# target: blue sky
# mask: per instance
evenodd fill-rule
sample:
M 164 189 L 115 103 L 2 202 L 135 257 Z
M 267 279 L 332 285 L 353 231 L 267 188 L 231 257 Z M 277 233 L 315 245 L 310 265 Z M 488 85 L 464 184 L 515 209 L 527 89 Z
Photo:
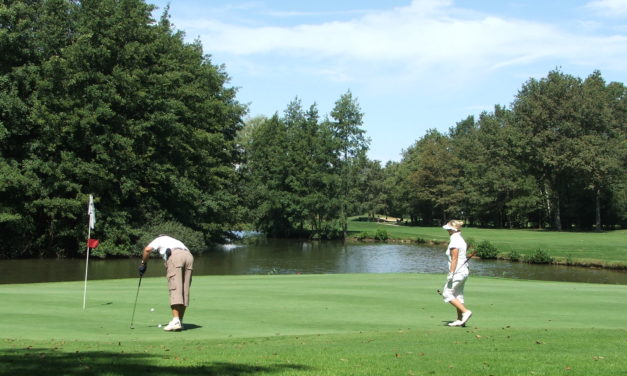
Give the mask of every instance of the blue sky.
M 524 83 L 531 78 L 542 78 L 555 68 L 583 79 L 597 69 L 607 81 L 627 82 L 627 0 L 413 0 L 328 0 L 306 1 L 270 0 L 146 0 L 160 8 L 157 15 L 170 3 L 171 20 L 177 29 L 185 32 L 187 41 L 199 39 L 214 64 L 224 65 L 231 79 L 230 86 L 238 87 L 238 101 L 249 105 L 249 116 L 281 114 L 290 102 L 298 96 L 306 109 L 315 102 L 322 116 L 328 114 L 340 96 L 350 90 L 364 113 L 364 128 L 371 139 L 369 157 L 383 162 L 400 160 L 402 150 L 411 146 L 431 128 L 444 132 L 468 116 L 492 110 L 496 104 L 509 106 Z

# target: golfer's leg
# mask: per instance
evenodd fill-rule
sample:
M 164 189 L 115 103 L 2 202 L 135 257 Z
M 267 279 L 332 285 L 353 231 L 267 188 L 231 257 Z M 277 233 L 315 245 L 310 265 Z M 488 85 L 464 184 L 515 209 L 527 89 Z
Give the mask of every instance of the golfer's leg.
M 172 312 L 172 316 L 182 321 L 184 314 L 185 310 L 185 306 L 180 304 L 176 304 L 171 306 Z
M 449 303 L 455 307 L 458 311 L 459 312 L 460 310 L 462 314 L 463 313 L 467 311 L 467 310 L 463 304 L 458 299 L 454 299 L 449 302 Z

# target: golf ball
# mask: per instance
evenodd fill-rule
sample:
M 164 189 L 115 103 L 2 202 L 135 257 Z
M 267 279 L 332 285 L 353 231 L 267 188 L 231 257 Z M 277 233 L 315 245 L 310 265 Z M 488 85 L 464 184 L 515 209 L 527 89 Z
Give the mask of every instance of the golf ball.
M 154 308 L 151 308 L 150 311 L 153 312 L 154 310 Z
M 163 326 L 160 324 L 158 324 L 158 328 L 161 328 Z

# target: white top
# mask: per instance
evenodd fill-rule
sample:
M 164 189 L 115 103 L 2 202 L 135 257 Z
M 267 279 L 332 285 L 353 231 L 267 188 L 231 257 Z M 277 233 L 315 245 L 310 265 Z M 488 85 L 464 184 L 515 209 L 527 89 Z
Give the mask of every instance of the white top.
M 187 247 L 180 241 L 176 239 L 169 236 L 159 236 L 149 243 L 147 247 L 152 247 L 153 251 L 157 250 L 166 261 L 167 256 L 166 255 L 166 251 L 168 248 L 172 250 L 175 249 L 183 249 L 189 251 Z
M 458 255 L 457 268 L 456 272 L 468 272 L 468 265 L 469 264 L 465 263 L 467 257 L 466 256 L 467 245 L 462 236 L 461 237 L 461 232 L 456 232 L 451 235 L 449 243 L 447 249 L 446 254 L 448 258 L 448 271 L 450 271 L 451 263 L 451 248 L 458 248 Z

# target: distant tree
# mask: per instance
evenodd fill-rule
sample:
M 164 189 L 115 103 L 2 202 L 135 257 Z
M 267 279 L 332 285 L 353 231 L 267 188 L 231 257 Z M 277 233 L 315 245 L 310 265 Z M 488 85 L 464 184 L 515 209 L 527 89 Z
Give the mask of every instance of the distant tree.
M 618 186 L 625 167 L 625 132 L 626 114 L 624 85 L 616 83 L 606 85 L 599 72 L 595 72 L 584 81 L 556 70 L 550 72 L 546 78 L 528 81 L 519 92 L 513 105 L 514 121 L 517 142 L 518 160 L 523 163 L 523 168 L 535 177 L 549 210 L 553 215 L 555 229 L 562 230 L 562 211 L 565 210 L 567 226 L 581 226 L 586 223 L 594 223 L 598 230 L 602 230 L 601 211 L 602 194 L 611 195 L 614 187 Z M 588 221 L 581 217 L 587 215 L 589 207 L 594 207 L 594 221 Z M 592 205 L 579 206 L 580 201 L 593 201 Z M 586 198 L 585 190 L 591 192 L 593 200 Z
M 554 229 L 562 230 L 561 205 L 561 197 L 565 190 L 565 184 L 572 175 L 580 148 L 577 147 L 577 139 L 584 134 L 581 113 L 583 95 L 581 81 L 582 80 L 555 70 L 550 72 L 547 77 L 539 80 L 531 79 L 525 83 L 517 95 L 513 105 L 514 117 L 514 124 L 518 133 L 516 146 L 520 151 L 519 157 L 526 165 L 527 170 L 536 178 L 550 205 L 549 210 L 553 215 Z
M 350 207 L 349 215 L 367 214 L 369 218 L 373 218 L 377 214 L 387 214 L 387 194 L 386 181 L 383 169 L 379 161 L 373 161 L 368 159 L 364 153 L 353 160 L 351 166 L 349 175 L 350 187 L 349 197 Z
M 299 98 L 289 103 L 282 117 L 277 114 L 270 119 L 256 119 L 253 126 L 247 131 L 244 154 L 246 158 L 240 169 L 246 185 L 246 200 L 252 222 L 255 227 L 271 236 L 287 237 L 291 236 L 334 237 L 335 228 L 332 223 L 337 220 L 339 208 L 337 193 L 339 176 L 334 168 L 337 157 L 337 150 L 333 135 L 326 122 L 320 122 L 317 108 L 315 104 L 305 111 Z
M 383 185 L 386 193 L 382 196 L 385 201 L 384 205 L 385 209 L 385 214 L 392 217 L 404 220 L 410 212 L 407 200 L 408 196 L 404 188 L 403 184 L 406 180 L 403 175 L 401 168 L 402 166 L 400 162 L 388 161 L 383 169 L 384 181 Z
M 518 167 L 514 160 L 512 132 L 512 112 L 500 106 L 495 106 L 494 111 L 490 113 L 486 112 L 482 113 L 473 128 L 458 144 L 462 148 L 459 153 L 465 156 L 462 162 L 464 173 L 464 185 L 468 202 L 468 217 L 473 219 L 472 223 L 501 227 L 507 224 L 510 228 L 526 226 L 531 215 L 536 215 L 541 208 L 535 182 Z
M 450 138 L 435 130 L 429 130 L 426 134 L 404 153 L 402 164 L 406 164 L 405 170 L 411 192 L 409 200 L 413 201 L 412 216 L 414 221 L 421 217 L 423 223 L 430 225 L 437 219 L 440 223 L 451 217 L 461 215 L 464 196 L 461 178 L 461 160 L 459 156 L 452 152 Z
M 303 209 L 307 216 L 314 236 L 331 238 L 335 237 L 336 227 L 333 223 L 337 220 L 340 204 L 338 196 L 339 177 L 334 169 L 335 155 L 332 130 L 328 128 L 328 122 L 320 121 L 317 107 L 314 103 L 304 115 L 304 121 L 299 132 L 295 134 L 299 142 L 294 144 L 303 157 L 303 166 L 300 170 L 306 193 L 303 198 Z
M 592 191 L 594 195 L 595 217 L 594 223 L 597 231 L 601 231 L 603 227 L 601 217 L 601 198 L 603 192 L 610 193 L 612 186 L 618 183 L 625 172 L 627 155 L 627 131 L 625 126 L 627 122 L 627 107 L 625 103 L 627 95 L 627 90 L 624 85 L 617 83 L 606 85 L 600 72 L 596 71 L 583 82 L 583 101 L 581 109 L 582 115 L 582 133 L 575 141 L 578 152 L 574 157 L 574 164 L 585 182 L 585 189 Z
M 361 127 L 363 124 L 363 114 L 356 98 L 353 98 L 352 94 L 349 90 L 337 100 L 330 114 L 333 120 L 329 124 L 331 130 L 334 137 L 338 154 L 338 163 L 341 179 L 341 185 L 340 192 L 342 199 L 342 203 L 340 215 L 341 224 L 344 237 L 347 235 L 347 210 L 349 190 L 348 171 L 351 159 L 356 157 L 368 149 L 369 141 L 365 136 L 365 132 Z

